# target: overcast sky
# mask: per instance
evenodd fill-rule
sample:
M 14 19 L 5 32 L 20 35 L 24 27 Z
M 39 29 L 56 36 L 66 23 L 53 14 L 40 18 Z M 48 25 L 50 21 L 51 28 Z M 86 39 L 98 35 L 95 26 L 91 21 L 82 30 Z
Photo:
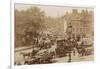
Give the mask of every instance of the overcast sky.
M 32 4 L 15 4 L 15 9 L 20 10 L 25 10 L 33 6 L 34 7 L 35 6 L 39 7 L 42 11 L 45 11 L 46 15 L 49 16 L 56 17 L 57 16 L 61 16 L 65 14 L 67 12 L 65 11 L 71 12 L 72 9 L 78 9 L 79 12 L 81 12 L 81 10 L 86 9 L 90 11 L 90 10 L 94 10 L 91 8 L 87 8 L 79 7 L 81 8 L 77 7 L 73 7 L 63 6 L 51 6 L 47 5 L 49 6 L 45 5 L 38 5 L 34 4 L 36 5 Z

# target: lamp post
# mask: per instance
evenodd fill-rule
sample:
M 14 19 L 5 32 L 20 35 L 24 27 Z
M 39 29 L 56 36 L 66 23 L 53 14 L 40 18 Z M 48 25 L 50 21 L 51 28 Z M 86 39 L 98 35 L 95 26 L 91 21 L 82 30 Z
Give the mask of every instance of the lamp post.
M 68 43 L 67 41 L 66 44 L 67 42 L 66 46 L 68 51 L 68 55 L 69 59 L 68 57 L 68 62 L 71 62 L 72 58 L 71 57 L 71 50 L 72 48 L 70 38 L 71 40 L 72 31 L 72 27 L 71 22 L 67 25 L 66 21 L 64 21 L 64 30 L 67 36 Z
M 67 44 L 68 42 L 67 46 L 68 44 L 67 50 L 68 48 L 68 58 L 69 56 L 68 62 L 71 62 L 72 58 L 71 57 L 71 47 L 72 49 L 71 44 L 71 40 L 70 42 L 72 31 L 72 26 L 70 24 L 67 29 L 66 35 L 67 33 L 68 37 L 68 41 Z

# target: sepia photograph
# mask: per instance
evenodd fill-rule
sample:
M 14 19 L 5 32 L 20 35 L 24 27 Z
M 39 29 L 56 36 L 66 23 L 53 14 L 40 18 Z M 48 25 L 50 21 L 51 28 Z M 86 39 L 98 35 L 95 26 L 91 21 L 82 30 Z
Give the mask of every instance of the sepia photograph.
M 93 61 L 94 59 L 94 8 L 90 7 L 84 7 L 78 6 L 80 7 L 70 6 L 64 6 L 48 5 L 30 4 L 19 3 L 15 3 L 14 6 L 14 64 L 15 66 L 24 65 L 44 64 L 63 63 L 82 62 L 89 61 Z

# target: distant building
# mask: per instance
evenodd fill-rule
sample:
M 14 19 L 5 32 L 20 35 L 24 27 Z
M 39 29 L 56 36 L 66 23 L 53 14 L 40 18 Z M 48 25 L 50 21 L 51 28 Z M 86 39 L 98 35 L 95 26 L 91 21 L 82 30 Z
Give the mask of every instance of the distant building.
M 67 26 L 72 26 L 72 36 L 77 37 L 78 36 L 83 37 L 87 37 L 91 38 L 93 34 L 93 12 L 91 12 L 86 9 L 87 10 L 81 10 L 83 11 L 79 13 L 78 10 L 74 9 L 73 8 L 72 13 L 68 14 L 68 13 L 64 16 L 66 20 Z M 66 29 L 66 31 L 67 31 L 67 30 Z

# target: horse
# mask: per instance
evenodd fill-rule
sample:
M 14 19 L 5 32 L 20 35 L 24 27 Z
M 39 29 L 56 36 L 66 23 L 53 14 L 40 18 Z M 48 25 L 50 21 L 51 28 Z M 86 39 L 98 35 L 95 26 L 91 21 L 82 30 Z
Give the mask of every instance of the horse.
M 54 56 L 53 57 L 57 56 L 56 55 L 57 44 L 55 42 L 54 45 L 50 46 L 52 47 L 48 49 L 48 52 L 53 54 Z
M 85 54 L 85 50 L 86 52 L 85 48 L 82 47 L 82 41 L 78 41 L 77 44 L 76 48 L 79 56 L 84 56 Z
M 21 56 L 22 54 L 24 58 L 27 57 L 29 58 L 31 55 L 31 53 L 29 51 L 28 53 L 24 52 L 20 52 Z

